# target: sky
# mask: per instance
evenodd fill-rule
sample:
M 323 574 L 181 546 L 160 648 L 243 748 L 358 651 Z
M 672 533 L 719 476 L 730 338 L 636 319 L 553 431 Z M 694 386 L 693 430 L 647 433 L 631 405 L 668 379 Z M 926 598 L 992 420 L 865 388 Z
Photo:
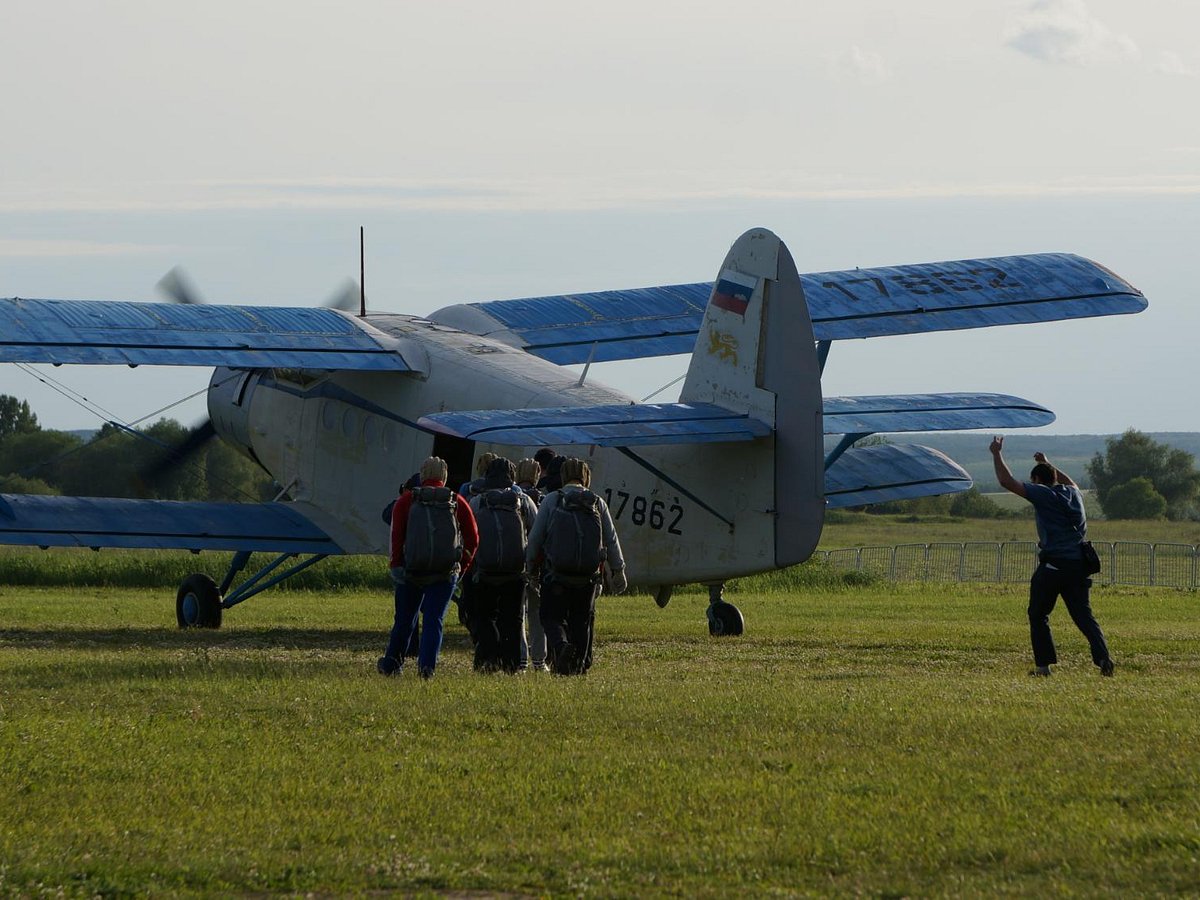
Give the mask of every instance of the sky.
M 1138 316 L 837 343 L 822 383 L 825 395 L 974 390 L 1015 394 L 1042 403 L 1059 415 L 1047 432 L 1200 431 L 1200 404 L 1191 403 L 1199 309 L 1192 267 L 1200 226 L 1200 10 L 1193 0 L 1089 0 L 786 2 L 431 3 L 213 2 L 197 5 L 115 0 L 106 3 L 49 1 L 0 5 L 0 296 L 158 300 L 154 284 L 171 266 L 182 264 L 209 302 L 311 306 L 358 272 L 358 227 L 366 227 L 368 300 L 372 310 L 423 314 L 450 303 L 712 279 L 729 245 L 749 227 L 770 227 L 787 243 L 802 272 L 1048 251 L 1076 252 L 1103 263 L 1145 292 L 1151 308 Z M 96 428 L 104 420 L 198 419 L 207 370 L 3 366 L 0 392 L 28 399 L 44 428 Z M 591 375 L 641 398 L 685 371 L 686 357 L 595 366 Z

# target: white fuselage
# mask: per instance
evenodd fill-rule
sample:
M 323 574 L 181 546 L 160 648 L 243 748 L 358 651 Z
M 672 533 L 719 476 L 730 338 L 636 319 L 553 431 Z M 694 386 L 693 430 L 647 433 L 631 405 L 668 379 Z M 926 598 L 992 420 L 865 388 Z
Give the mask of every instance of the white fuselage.
M 511 346 L 424 320 L 395 315 L 374 315 L 366 323 L 399 341 L 405 359 L 416 371 L 409 373 L 331 372 L 260 372 L 238 398 L 217 383 L 235 383 L 240 374 L 218 369 L 209 397 L 210 413 L 220 435 L 254 456 L 286 491 L 348 553 L 387 554 L 389 533 L 380 511 L 425 458 L 448 439 L 414 427 L 420 416 L 442 411 L 577 406 L 635 402 L 618 391 L 588 381 L 581 385 L 575 374 Z M 715 581 L 774 568 L 774 437 L 744 443 L 654 446 L 634 449 L 642 464 L 619 449 L 589 445 L 555 446 L 557 453 L 587 460 L 592 470 L 592 489 L 609 502 L 626 557 L 630 582 L 646 585 Z M 537 448 L 478 443 L 473 454 L 491 451 L 515 460 L 533 455 Z

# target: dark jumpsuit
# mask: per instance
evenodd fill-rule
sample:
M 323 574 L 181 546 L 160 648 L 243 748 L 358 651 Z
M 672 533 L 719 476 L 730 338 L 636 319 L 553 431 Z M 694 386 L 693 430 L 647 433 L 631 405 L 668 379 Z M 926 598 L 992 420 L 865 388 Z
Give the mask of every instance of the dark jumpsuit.
M 1031 578 L 1028 614 L 1034 659 L 1037 666 L 1048 666 L 1058 662 L 1048 617 L 1061 595 L 1073 621 L 1089 642 L 1093 661 L 1098 667 L 1109 658 L 1105 637 L 1091 610 L 1089 592 L 1092 581 L 1085 571 L 1079 544 L 1086 539 L 1086 515 L 1082 496 L 1076 487 L 1060 484 L 1050 486 L 1027 482 L 1023 484 L 1026 498 L 1034 507 L 1039 537 L 1039 565 Z

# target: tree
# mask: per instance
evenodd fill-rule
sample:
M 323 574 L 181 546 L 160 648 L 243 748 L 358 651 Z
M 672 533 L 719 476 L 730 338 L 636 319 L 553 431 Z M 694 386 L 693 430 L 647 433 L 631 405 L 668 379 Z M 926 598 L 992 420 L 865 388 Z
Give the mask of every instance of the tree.
M 1108 500 L 1103 504 L 1105 513 L 1111 519 L 1153 519 L 1162 518 L 1167 510 L 1167 503 L 1164 497 L 1156 491 L 1150 479 L 1143 475 L 1112 488 L 1108 493 Z
M 247 502 L 271 500 L 278 490 L 270 476 L 254 462 L 239 453 L 224 441 L 214 440 L 208 443 L 205 471 L 208 499 L 216 501 Z
M 164 418 L 137 434 L 107 423 L 72 460 L 73 464 L 64 475 L 61 486 L 64 494 L 100 497 L 141 497 L 149 499 L 190 500 L 206 500 L 203 455 L 170 465 L 153 475 L 148 474 L 151 467 L 169 457 L 169 448 L 178 445 L 187 434 L 187 429 L 174 420 Z
M 57 495 L 60 491 L 40 478 L 30 478 L 18 475 L 0 476 L 0 488 L 4 493 L 17 494 L 50 495 Z
M 1112 490 L 1138 478 L 1149 479 L 1153 490 L 1165 500 L 1167 516 L 1179 519 L 1188 515 L 1200 490 L 1200 472 L 1195 471 L 1193 455 L 1152 440 L 1148 435 L 1131 428 L 1119 438 L 1109 438 L 1105 455 L 1096 454 L 1087 467 L 1101 505 L 1108 515 L 1112 515 L 1110 508 Z M 1144 493 L 1138 488 L 1131 496 Z
M 12 434 L 0 443 L 0 475 L 7 476 L 12 475 L 37 479 L 60 488 L 63 480 L 76 462 L 76 451 L 83 443 L 80 438 L 67 432 L 48 430 L 37 430 L 29 432 Z M 5 487 L 6 492 L 19 492 Z
M 951 515 L 967 518 L 1001 518 L 1012 515 L 991 499 L 980 492 L 977 487 L 973 486 L 966 491 L 955 494 L 950 504 L 949 511 Z
M 27 401 L 20 400 L 9 395 L 0 395 L 0 442 L 11 435 L 32 433 L 40 429 L 36 415 L 31 410 Z

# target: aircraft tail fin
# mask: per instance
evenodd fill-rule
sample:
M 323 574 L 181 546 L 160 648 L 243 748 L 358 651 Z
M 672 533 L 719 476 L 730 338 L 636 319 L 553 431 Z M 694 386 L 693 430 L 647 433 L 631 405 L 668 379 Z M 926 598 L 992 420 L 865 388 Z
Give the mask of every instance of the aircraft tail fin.
M 825 509 L 820 371 L 810 318 L 800 278 L 788 249 L 778 237 L 766 229 L 752 229 L 737 239 L 722 264 L 709 298 L 680 399 L 683 403 L 711 403 L 765 422 L 774 428 L 772 461 L 775 562 L 778 567 L 807 560 L 819 539 Z

